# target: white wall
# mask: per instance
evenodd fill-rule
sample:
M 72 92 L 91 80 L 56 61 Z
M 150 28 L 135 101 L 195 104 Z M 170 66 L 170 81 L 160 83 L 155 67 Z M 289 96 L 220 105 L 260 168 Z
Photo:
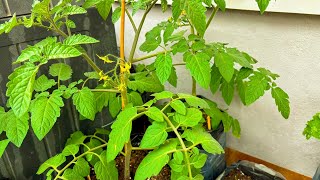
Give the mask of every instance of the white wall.
M 255 12 L 229 10 L 225 13 L 218 13 L 214 23 L 210 26 L 206 37 L 208 41 L 212 41 L 229 42 L 231 46 L 235 46 L 242 50 L 247 52 L 259 60 L 259 65 L 267 68 L 281 75 L 277 84 L 289 93 L 291 104 L 291 115 L 289 120 L 284 120 L 278 112 L 270 93 L 266 94 L 263 98 L 250 107 L 245 107 L 240 103 L 239 98 L 235 98 L 230 108 L 230 113 L 240 121 L 242 129 L 242 135 L 239 140 L 229 135 L 227 144 L 230 147 L 286 168 L 311 177 L 320 163 L 320 142 L 313 140 L 308 141 L 302 136 L 302 132 L 305 126 L 306 121 L 311 118 L 314 113 L 320 111 L 320 30 L 319 16 L 300 15 L 273 13 L 268 13 L 262 16 Z M 159 8 L 152 11 L 146 22 L 145 27 L 139 42 L 144 42 L 144 34 L 159 22 L 167 18 L 169 13 L 163 14 Z M 191 89 L 190 77 L 184 68 L 179 67 L 178 71 L 180 78 L 178 90 L 190 93 Z M 132 28 L 126 28 L 126 57 L 131 47 L 133 36 Z M 225 107 L 225 105 L 221 99 L 219 94 L 213 98 L 209 91 L 201 90 L 201 93 L 220 102 L 220 106 Z M 134 17 L 137 20 L 141 19 L 141 11 Z M 137 52 L 136 57 L 144 55 L 145 53 Z M 176 57 L 175 62 L 181 61 L 181 57 Z M 119 24 L 116 24 L 116 31 L 119 32 Z M 131 26 L 127 19 L 127 27 Z M 174 90 L 171 86 L 169 89 Z

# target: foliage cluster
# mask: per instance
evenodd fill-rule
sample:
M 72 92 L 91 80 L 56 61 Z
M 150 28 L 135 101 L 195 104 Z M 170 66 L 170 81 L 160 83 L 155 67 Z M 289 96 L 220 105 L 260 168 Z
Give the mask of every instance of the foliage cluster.
M 140 51 L 150 53 L 147 57 L 134 58 L 143 25 L 149 12 L 156 4 L 158 0 L 148 0 L 128 1 L 125 6 L 133 8 L 125 10 L 135 31 L 135 37 L 129 57 L 123 58 L 109 54 L 97 56 L 113 69 L 105 72 L 98 67 L 86 51 L 83 45 L 103 43 L 92 37 L 82 34 L 72 34 L 72 29 L 77 27 L 71 15 L 85 14 L 88 8 L 95 7 L 105 21 L 115 0 L 86 0 L 82 3 L 71 0 L 63 0 L 51 7 L 51 0 L 43 0 L 34 2 L 31 17 L 13 17 L 7 22 L 0 25 L 0 33 L 9 33 L 15 26 L 38 27 L 52 31 L 62 38 L 61 42 L 57 37 L 49 37 L 24 49 L 14 63 L 21 65 L 10 74 L 6 93 L 8 100 L 6 107 L 0 108 L 0 133 L 5 133 L 7 139 L 0 141 L 0 156 L 10 142 L 20 147 L 30 127 L 39 140 L 43 139 L 53 127 L 67 99 L 72 101 L 83 120 L 94 120 L 97 113 L 107 108 L 115 119 L 110 132 L 105 129 L 98 129 L 94 135 L 85 135 L 79 131 L 70 136 L 63 151 L 42 164 L 37 173 L 46 173 L 48 179 L 82 179 L 90 174 L 90 166 L 93 167 L 98 179 L 119 179 L 115 159 L 120 153 L 126 156 L 125 178 L 129 176 L 128 164 L 132 150 L 151 150 L 141 163 L 135 175 L 135 180 L 146 179 L 158 174 L 163 167 L 168 164 L 172 171 L 172 179 L 204 179 L 200 172 L 207 158 L 207 154 L 201 153 L 200 148 L 211 154 L 220 154 L 224 151 L 218 142 L 207 132 L 207 128 L 214 130 L 222 122 L 226 132 L 232 130 L 233 136 L 240 137 L 240 123 L 225 111 L 220 110 L 217 104 L 209 99 L 196 97 L 197 85 L 210 90 L 214 95 L 219 89 L 226 104 L 230 105 L 237 90 L 243 104 L 248 106 L 264 95 L 269 90 L 282 116 L 287 119 L 290 113 L 289 96 L 274 82 L 279 76 L 264 68 L 253 68 L 258 61 L 248 54 L 226 44 L 217 42 L 207 42 L 203 36 L 218 10 L 226 11 L 226 4 L 224 0 L 172 0 L 172 18 L 163 21 L 146 33 L 144 43 L 140 45 Z M 165 90 L 164 85 L 167 82 L 176 88 L 178 76 L 176 72 L 176 66 L 186 66 L 193 79 L 192 88 L 192 95 L 181 93 L 175 94 Z M 147 116 L 151 124 L 146 130 L 139 147 L 132 147 L 130 138 L 133 122 L 142 116 Z M 83 72 L 87 78 L 71 82 L 73 70 L 68 63 L 76 57 L 82 57 L 92 68 L 93 72 Z M 133 14 L 142 9 L 144 14 L 138 27 L 133 20 Z M 268 7 L 269 0 L 256 0 L 262 13 Z M 144 103 L 140 95 L 145 92 L 153 92 L 153 99 Z M 114 9 L 112 19 L 114 23 L 121 17 L 121 7 Z M 38 74 L 39 70 L 49 62 L 55 62 L 50 66 L 48 74 Z M 146 65 L 137 63 L 150 58 L 156 58 L 152 64 Z M 183 63 L 174 63 L 176 54 L 183 54 Z M 163 12 L 168 10 L 167 0 L 160 0 Z M 96 88 L 87 87 L 88 80 L 98 82 Z M 137 68 L 134 73 L 129 72 L 134 64 Z M 211 11 L 211 16 L 207 18 L 206 11 Z M 161 47 L 163 51 L 152 53 Z M 108 139 L 103 139 L 101 135 L 108 135 Z

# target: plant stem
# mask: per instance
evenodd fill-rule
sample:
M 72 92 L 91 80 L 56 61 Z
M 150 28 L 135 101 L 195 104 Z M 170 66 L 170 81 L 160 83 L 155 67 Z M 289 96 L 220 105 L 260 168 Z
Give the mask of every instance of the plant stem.
M 88 53 L 82 53 L 82 56 L 93 69 L 98 73 L 100 73 L 102 71 L 94 62 L 87 54 Z M 64 32 L 59 29 L 53 21 L 54 20 L 49 19 L 49 22 L 52 24 L 53 28 L 54 31 L 65 38 L 69 37 L 68 36 L 68 35 L 64 33 Z
M 120 91 L 115 89 L 91 89 L 92 92 L 107 92 L 116 93 L 120 93 Z
M 148 55 L 143 57 L 137 58 L 132 60 L 132 63 L 134 63 L 142 61 L 150 58 L 155 57 L 158 55 L 168 53 L 172 51 L 173 50 L 168 50 L 170 51 L 163 51 Z
M 186 63 L 176 63 L 178 64 L 173 64 L 173 66 L 179 66 L 186 65 Z
M 125 64 L 126 65 L 125 61 L 124 49 L 125 43 L 124 38 L 125 40 L 125 13 L 126 7 L 125 0 L 121 0 L 121 14 L 120 33 L 120 77 L 121 87 L 122 85 L 121 91 L 122 109 L 124 109 L 126 107 L 128 99 L 127 98 L 127 93 L 126 76 Z M 125 163 L 124 176 L 125 180 L 127 180 L 131 179 L 130 176 L 130 169 L 131 149 L 131 143 L 129 139 L 129 142 L 124 145 L 125 153 Z
M 137 147 L 133 147 L 130 149 L 137 151 L 151 150 L 154 150 L 154 148 L 143 148 Z
M 192 77 L 192 94 L 193 96 L 197 96 L 197 88 L 196 79 L 195 81 L 194 77 Z
M 70 29 L 66 24 L 67 31 L 69 36 L 73 35 L 72 34 Z M 68 18 L 68 17 L 65 17 L 66 22 L 67 24 Z
M 82 154 L 76 157 L 70 162 L 62 169 L 57 171 L 57 176 L 53 179 L 56 180 L 60 177 L 61 173 L 62 173 L 75 162 L 82 157 L 90 153 L 91 153 L 96 150 L 107 146 L 107 144 L 103 144 L 94 148 L 90 149 Z
M 206 26 L 206 30 L 208 28 L 211 23 L 211 22 L 215 16 L 219 9 L 219 7 L 213 5 L 213 9 L 214 9 L 211 15 L 208 20 Z
M 187 152 L 188 152 L 188 148 L 186 148 L 185 144 L 180 134 L 167 116 L 162 112 L 162 114 L 164 118 L 169 125 L 172 129 L 176 135 L 182 147 L 182 150 L 185 156 L 185 160 L 188 168 L 189 175 L 189 179 L 191 180 L 193 179 L 190 163 L 189 156 Z
M 192 95 L 195 96 L 197 95 L 197 88 L 196 79 L 195 81 L 194 77 L 192 77 Z M 195 34 L 195 31 L 193 26 L 192 25 L 190 26 L 191 30 L 191 34 Z M 194 51 L 193 52 L 194 54 Z
M 143 16 L 140 23 L 137 31 L 135 35 L 131 51 L 130 52 L 129 59 L 128 59 L 130 63 L 132 63 L 134 56 L 135 50 L 136 52 L 137 45 L 141 31 L 147 15 L 155 4 L 156 4 L 157 0 L 154 0 L 150 6 L 148 7 Z
M 130 21 L 135 32 L 136 33 L 137 32 L 137 28 L 133 19 L 131 15 L 130 14 L 130 13 L 126 7 L 125 11 Z

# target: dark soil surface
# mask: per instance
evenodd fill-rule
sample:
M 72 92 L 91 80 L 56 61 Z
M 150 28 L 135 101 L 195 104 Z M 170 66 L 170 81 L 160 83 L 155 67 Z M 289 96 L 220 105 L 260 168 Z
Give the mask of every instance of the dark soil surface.
M 237 168 L 237 169 L 232 170 L 227 176 L 222 179 L 224 180 L 252 180 L 252 178 L 251 177 L 244 174 L 241 170 Z
M 131 175 L 131 179 L 134 179 L 134 176 L 137 169 L 139 165 L 148 152 L 146 151 L 132 151 L 131 158 L 130 167 L 132 168 L 130 169 Z M 119 180 L 125 180 L 124 177 L 124 165 L 125 157 L 121 155 L 116 158 L 116 164 L 119 174 Z M 159 174 L 158 176 L 154 176 L 149 179 L 152 180 L 170 180 L 170 176 L 171 176 L 170 172 L 170 168 L 167 166 L 165 166 Z M 91 171 L 91 180 L 96 180 L 96 177 L 94 173 L 94 172 L 93 168 Z

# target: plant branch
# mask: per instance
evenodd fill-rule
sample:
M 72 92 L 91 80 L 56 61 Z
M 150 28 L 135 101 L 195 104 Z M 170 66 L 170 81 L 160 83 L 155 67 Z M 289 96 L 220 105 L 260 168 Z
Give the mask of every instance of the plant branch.
M 217 6 L 212 5 L 214 10 L 213 11 L 207 22 L 206 26 L 206 30 L 208 28 L 212 21 L 219 9 L 219 7 Z
M 148 55 L 143 57 L 137 58 L 132 60 L 132 63 L 134 63 L 142 61 L 150 58 L 155 57 L 158 55 L 167 53 L 172 51 L 173 50 L 169 50 L 167 51 L 163 51 Z
M 79 159 L 84 156 L 90 153 L 91 153 L 96 150 L 107 146 L 107 144 L 103 144 L 94 148 L 90 149 L 82 154 L 76 157 L 63 168 L 62 169 L 57 171 L 57 176 L 53 179 L 56 180 L 60 177 L 61 173 L 62 173 L 69 167 Z
M 130 149 L 137 151 L 141 151 L 148 150 L 146 151 L 150 150 L 154 150 L 154 148 L 143 148 L 137 147 L 133 147 Z
M 107 92 L 116 93 L 120 93 L 120 91 L 115 89 L 91 89 L 92 92 Z
M 135 32 L 136 34 L 137 32 L 137 28 L 134 21 L 132 15 L 131 17 L 130 13 L 126 7 L 125 11 L 130 21 Z
M 162 114 L 164 118 L 169 125 L 172 129 L 176 135 L 182 147 L 182 150 L 185 156 L 186 163 L 188 168 L 189 175 L 189 179 L 192 180 L 193 178 L 191 168 L 188 152 L 188 148 L 186 148 L 186 146 L 180 134 L 170 120 L 167 115 L 162 112 Z
M 137 45 L 141 31 L 147 15 L 155 4 L 156 4 L 157 0 L 154 0 L 150 6 L 148 7 L 143 16 L 140 22 L 137 32 L 136 32 L 132 46 L 129 57 L 129 62 L 132 63 L 134 56 L 135 50 L 136 52 Z

